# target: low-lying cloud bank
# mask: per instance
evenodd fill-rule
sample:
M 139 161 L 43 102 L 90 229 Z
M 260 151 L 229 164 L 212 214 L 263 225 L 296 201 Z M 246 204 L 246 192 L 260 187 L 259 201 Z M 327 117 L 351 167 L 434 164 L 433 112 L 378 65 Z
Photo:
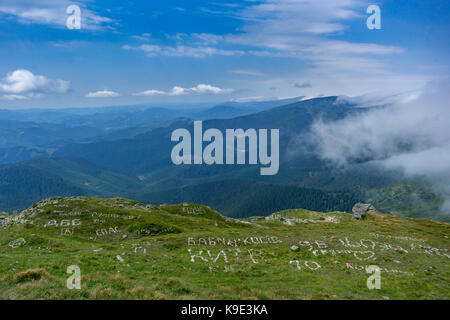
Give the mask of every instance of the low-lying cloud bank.
M 360 100 L 355 99 L 351 101 L 369 109 L 334 122 L 316 121 L 311 127 L 308 138 L 315 147 L 315 152 L 321 159 L 325 160 L 338 167 L 346 167 L 357 162 L 367 162 L 376 165 L 381 168 L 398 170 L 408 177 L 425 177 L 438 193 L 444 196 L 447 200 L 443 207 L 447 213 L 450 211 L 450 82 L 448 78 L 447 80 L 431 83 L 418 94 L 410 95 L 406 98 L 389 100 L 382 99 L 384 105 L 377 107 L 369 107 L 367 97 Z
M 234 92 L 234 89 L 224 89 L 207 84 L 200 84 L 196 86 L 191 88 L 186 88 L 178 86 L 174 86 L 170 91 L 166 91 L 156 90 L 153 89 L 133 94 L 135 96 L 154 96 L 159 95 L 178 96 L 192 94 L 226 94 Z
M 106 90 L 105 88 L 105 90 L 93 92 L 90 92 L 85 95 L 85 97 L 90 98 L 109 98 L 116 97 L 120 96 L 120 94 L 114 91 Z

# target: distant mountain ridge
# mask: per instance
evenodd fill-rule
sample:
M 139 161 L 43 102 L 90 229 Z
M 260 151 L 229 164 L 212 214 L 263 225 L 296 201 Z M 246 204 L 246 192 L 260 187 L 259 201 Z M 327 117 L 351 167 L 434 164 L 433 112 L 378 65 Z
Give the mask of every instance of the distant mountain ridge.
M 211 107 L 205 107 L 201 104 L 195 108 L 181 108 L 134 106 L 75 109 L 51 110 L 0 110 L 0 164 L 13 163 L 43 157 L 47 157 L 52 153 L 48 150 L 58 148 L 69 143 L 79 142 L 83 143 L 99 141 L 108 141 L 124 139 L 130 139 L 150 131 L 155 128 L 165 127 L 181 118 L 189 118 L 198 120 L 231 118 L 261 111 L 276 106 L 299 100 L 300 98 L 246 103 L 229 102 Z
M 185 128 L 192 132 L 194 118 L 181 117 L 166 121 L 157 121 L 136 127 L 127 127 L 76 141 L 56 141 L 53 147 L 18 147 L 1 150 L 5 161 L 35 160 L 16 164 L 26 166 L 31 179 L 38 179 L 40 184 L 53 183 L 54 179 L 46 180 L 44 172 L 62 179 L 66 185 L 62 190 L 76 190 L 82 194 L 106 197 L 121 196 L 156 202 L 191 201 L 218 207 L 225 213 L 236 216 L 244 216 L 258 210 L 265 212 L 284 209 L 287 204 L 323 211 L 335 209 L 347 210 L 353 201 L 369 199 L 381 209 L 399 214 L 446 219 L 438 214 L 442 199 L 420 181 L 406 181 L 402 175 L 396 172 L 382 172 L 369 164 L 360 163 L 347 170 L 332 168 L 305 147 L 299 147 L 313 122 L 318 119 L 332 121 L 367 110 L 348 103 L 337 103 L 337 96 L 298 101 L 257 112 L 230 118 L 220 118 L 236 111 L 234 104 L 228 107 L 215 107 L 194 112 L 205 112 L 214 118 L 203 121 L 203 129 L 216 128 L 223 131 L 229 128 L 280 128 L 280 169 L 277 175 L 264 177 L 259 174 L 259 167 L 248 165 L 225 166 L 191 165 L 174 166 L 169 156 L 174 143 L 170 142 L 171 133 L 177 128 Z M 10 193 L 0 205 L 0 210 L 21 209 L 42 194 L 51 195 L 32 188 L 31 197 Z M 18 171 L 0 161 L 0 171 L 9 176 Z M 263 106 L 248 104 L 248 111 L 266 107 L 274 102 L 265 102 Z M 319 197 L 327 200 L 321 204 L 314 203 Z M 219 192 L 213 193 L 207 190 L 215 188 Z M 305 198 L 304 194 L 311 194 L 310 200 Z M 340 198 L 342 202 L 336 202 L 333 196 Z M 237 186 L 230 181 L 241 181 Z M 55 195 L 65 195 L 60 193 L 55 189 Z M 285 195 L 292 194 L 292 199 Z M 243 190 L 239 185 L 246 186 Z

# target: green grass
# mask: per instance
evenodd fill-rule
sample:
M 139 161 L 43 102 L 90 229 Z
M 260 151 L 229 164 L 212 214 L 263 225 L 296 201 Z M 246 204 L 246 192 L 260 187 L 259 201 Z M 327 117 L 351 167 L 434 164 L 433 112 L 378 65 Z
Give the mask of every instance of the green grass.
M 351 214 L 339 212 L 321 213 L 298 209 L 276 213 L 282 220 L 270 220 L 260 217 L 237 220 L 226 218 L 210 208 L 193 204 L 165 205 L 158 207 L 146 207 L 138 202 L 125 199 L 107 199 L 93 198 L 67 199 L 55 198 L 56 204 L 36 204 L 22 214 L 23 223 L 0 228 L 0 299 L 388 299 L 449 299 L 450 288 L 449 247 L 450 225 L 445 223 L 386 215 L 378 212 L 370 213 L 365 220 L 351 221 Z M 381 266 L 381 290 L 369 290 L 366 285 L 368 275 L 363 268 L 367 265 Z M 70 290 L 66 288 L 67 268 L 71 265 L 78 265 L 81 270 L 81 290 Z M 309 223 L 286 225 L 284 219 L 311 219 Z M 63 220 L 70 220 L 70 235 L 61 235 Z M 189 248 L 194 255 L 200 253 L 207 262 L 197 258 L 192 263 Z M 337 217 L 340 223 L 322 222 L 328 217 Z M 298 246 L 299 250 L 291 250 L 292 245 Z M 362 262 L 358 258 L 369 258 Z M 295 261 L 299 261 L 300 271 Z

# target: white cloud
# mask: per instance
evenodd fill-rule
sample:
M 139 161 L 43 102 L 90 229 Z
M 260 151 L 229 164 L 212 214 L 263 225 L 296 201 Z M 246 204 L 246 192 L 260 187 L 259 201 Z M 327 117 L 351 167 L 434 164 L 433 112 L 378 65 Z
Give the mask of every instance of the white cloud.
M 318 120 L 312 125 L 310 134 L 303 138 L 310 142 L 319 157 L 337 166 L 348 166 L 354 163 L 367 162 L 374 164 L 382 168 L 398 170 L 411 177 L 427 177 L 430 185 L 435 186 L 437 190 L 444 193 L 449 191 L 447 195 L 450 201 L 450 111 L 449 105 L 450 97 L 450 81 L 446 80 L 442 82 L 435 82 L 426 87 L 419 96 L 415 93 L 375 100 L 387 105 L 383 107 L 369 108 L 363 111 L 340 120 L 329 122 Z M 367 97 L 362 97 L 361 101 L 367 106 Z
M 231 99 L 232 102 L 255 102 L 266 101 L 270 100 L 269 98 L 262 96 L 250 96 L 248 97 L 244 97 Z
M 157 51 L 149 52 L 149 56 L 172 55 L 199 58 L 219 53 L 231 55 L 252 55 L 260 57 L 297 59 L 303 63 L 302 75 L 314 83 L 314 88 L 308 88 L 304 94 L 315 95 L 325 92 L 334 95 L 343 94 L 362 94 L 368 91 L 398 89 L 398 92 L 415 89 L 424 85 L 430 78 L 423 73 L 415 74 L 412 68 L 406 69 L 400 65 L 393 66 L 406 49 L 394 45 L 340 40 L 335 37 L 341 37 L 354 22 L 360 23 L 360 28 L 365 28 L 366 10 L 371 1 L 365 0 L 263 0 L 261 1 L 250 1 L 237 9 L 219 13 L 211 13 L 231 16 L 241 20 L 242 24 L 235 32 L 223 35 L 203 33 L 177 34 L 174 46 L 159 47 Z M 282 85 L 291 89 L 284 89 L 283 95 L 295 95 L 292 85 L 295 78 Z M 266 93 L 260 87 L 254 95 L 263 95 Z M 209 53 L 201 52 L 208 47 Z
M 28 99 L 28 97 L 22 95 L 18 95 L 13 94 L 9 95 L 3 95 L 1 98 L 1 99 L 6 100 L 21 100 Z
M 199 33 L 166 35 L 167 39 L 173 41 L 172 45 L 151 44 L 138 46 L 126 45 L 123 49 L 142 51 L 150 57 L 162 56 L 200 58 L 215 56 L 235 56 L 250 55 L 259 57 L 296 59 L 302 62 L 302 76 L 314 83 L 314 88 L 305 88 L 305 95 L 317 95 L 325 92 L 330 95 L 351 94 L 361 95 L 368 91 L 379 91 L 396 89 L 400 92 L 415 89 L 424 85 L 431 78 L 422 72 L 415 74 L 412 68 L 406 69 L 400 64 L 393 66 L 406 49 L 394 45 L 340 40 L 335 37 L 341 37 L 354 22 L 361 23 L 360 28 L 366 28 L 365 20 L 367 16 L 366 9 L 371 2 L 367 0 L 262 0 L 260 1 L 247 1 L 244 5 L 222 12 L 209 12 L 241 20 L 240 28 L 228 34 Z M 293 73 L 283 85 L 282 95 L 296 95 L 292 84 L 295 80 Z M 259 76 L 257 72 L 243 69 L 230 71 L 237 74 Z M 266 95 L 265 89 L 260 86 L 255 90 L 254 95 Z
M 24 69 L 19 69 L 7 74 L 5 78 L 0 83 L 0 91 L 13 94 L 27 94 L 31 96 L 47 93 L 64 93 L 68 91 L 69 87 L 69 82 L 58 79 L 50 79 L 42 75 L 36 75 L 29 71 Z
M 186 46 L 182 45 L 174 46 L 165 46 L 153 45 L 143 44 L 145 45 L 136 46 L 124 45 L 121 49 L 128 50 L 134 50 L 146 52 L 149 57 L 161 56 L 178 57 L 205 58 L 203 57 L 218 55 L 224 56 L 241 55 L 246 53 L 240 50 L 224 50 L 212 47 L 201 46 L 201 47 Z
M 230 93 L 234 91 L 231 89 L 223 89 L 209 85 L 204 84 L 200 84 L 195 87 L 190 89 L 192 92 L 202 94 L 221 94 Z
M 179 86 L 175 86 L 169 91 L 153 90 L 155 89 L 148 90 L 141 92 L 133 94 L 133 95 L 138 96 L 154 96 L 161 95 L 174 96 L 178 96 L 192 94 L 224 94 L 231 93 L 235 90 L 231 89 L 224 89 L 207 84 L 200 84 L 196 86 L 191 88 L 184 88 Z
M 433 176 L 434 178 L 445 177 L 445 175 L 450 178 L 450 143 L 438 146 L 429 148 L 416 152 L 407 153 L 396 155 L 381 161 L 375 162 L 387 168 L 400 169 L 410 176 L 419 175 Z
M 0 13 L 14 17 L 19 23 L 28 24 L 36 24 L 49 25 L 61 28 L 66 28 L 66 21 L 69 15 L 66 12 L 67 7 L 71 5 L 78 5 L 81 9 L 81 24 L 82 29 L 100 29 L 104 28 L 104 24 L 109 24 L 113 22 L 111 19 L 101 16 L 86 8 L 85 3 L 89 2 L 89 0 L 80 0 L 76 1 L 62 0 L 2 0 L 0 4 Z
M 147 90 L 139 93 L 135 93 L 132 95 L 137 96 L 148 96 L 165 95 L 166 93 L 166 92 L 158 90 L 153 90 Z
M 361 96 L 353 97 L 343 96 L 339 96 L 336 103 L 347 103 L 354 104 L 361 108 L 380 106 L 396 104 L 402 104 L 406 103 L 411 102 L 417 99 L 421 96 L 421 91 L 410 91 L 397 94 L 390 95 L 388 96 L 384 96 L 380 93 L 373 92 Z
M 313 99 L 321 97 L 321 95 L 317 96 L 305 96 L 300 98 L 300 101 L 304 101 Z
M 168 95 L 176 96 L 188 94 L 189 90 L 188 89 L 177 86 L 174 86 L 170 92 L 168 92 Z
M 249 1 L 246 6 L 241 7 L 237 10 L 224 13 L 210 12 L 214 14 L 231 15 L 244 23 L 236 33 L 221 35 L 206 33 L 194 33 L 190 34 L 180 33 L 168 37 L 176 41 L 175 45 L 158 46 L 160 45 L 123 46 L 124 49 L 145 51 L 149 57 L 160 56 L 171 56 L 200 58 L 216 55 L 230 56 L 237 55 L 252 55 L 264 57 L 274 57 L 297 58 L 305 61 L 310 72 L 321 73 L 328 76 L 336 76 L 343 72 L 352 73 L 358 72 L 361 77 L 373 76 L 374 72 L 380 74 L 390 68 L 378 60 L 376 56 L 383 56 L 403 53 L 404 49 L 396 46 L 367 43 L 361 43 L 330 39 L 330 36 L 346 30 L 349 22 L 355 19 L 361 19 L 361 27 L 365 28 L 366 7 L 370 4 L 365 0 L 264 0 L 260 1 Z M 242 46 L 242 50 L 236 47 Z M 232 45 L 233 49 L 228 48 Z
M 232 70 L 231 72 L 235 74 L 243 75 L 254 76 L 264 76 L 266 75 L 262 72 L 255 70 L 243 69 L 239 69 L 237 70 Z
M 107 90 L 103 90 L 101 91 L 91 92 L 85 95 L 85 97 L 90 98 L 109 98 L 116 97 L 120 96 L 120 94 L 116 92 Z
M 253 30 L 260 26 L 262 32 L 278 33 L 325 34 L 341 31 L 347 28 L 340 21 L 348 20 L 359 17 L 363 11 L 366 1 L 356 0 L 295 0 L 264 0 L 266 1 L 257 2 L 238 13 L 238 17 L 255 23 L 246 26 L 245 30 Z
M 151 36 L 151 34 L 149 33 L 144 33 L 140 35 L 135 35 L 131 36 L 131 38 L 141 41 L 149 41 Z
M 201 43 L 206 44 L 213 44 L 215 45 L 222 41 L 223 41 L 223 36 L 219 35 L 204 33 L 192 33 L 191 36 L 201 41 Z

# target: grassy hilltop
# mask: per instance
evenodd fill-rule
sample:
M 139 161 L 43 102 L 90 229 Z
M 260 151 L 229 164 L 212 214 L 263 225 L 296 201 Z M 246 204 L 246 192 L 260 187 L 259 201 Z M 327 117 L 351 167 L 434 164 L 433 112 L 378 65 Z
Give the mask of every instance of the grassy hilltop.
M 35 204 L 17 216 L 0 216 L 0 299 L 450 299 L 450 257 L 449 248 L 450 224 L 438 222 L 391 216 L 376 212 L 370 212 L 364 220 L 353 221 L 350 214 L 341 212 L 321 213 L 299 209 L 287 210 L 264 217 L 254 217 L 240 220 L 228 218 L 205 206 L 190 204 L 152 206 L 121 198 L 107 199 L 84 197 L 48 199 Z M 81 270 L 81 290 L 70 290 L 66 287 L 67 267 L 77 265 Z M 365 284 L 370 275 L 365 269 L 369 264 L 381 267 L 381 289 L 369 290 Z

